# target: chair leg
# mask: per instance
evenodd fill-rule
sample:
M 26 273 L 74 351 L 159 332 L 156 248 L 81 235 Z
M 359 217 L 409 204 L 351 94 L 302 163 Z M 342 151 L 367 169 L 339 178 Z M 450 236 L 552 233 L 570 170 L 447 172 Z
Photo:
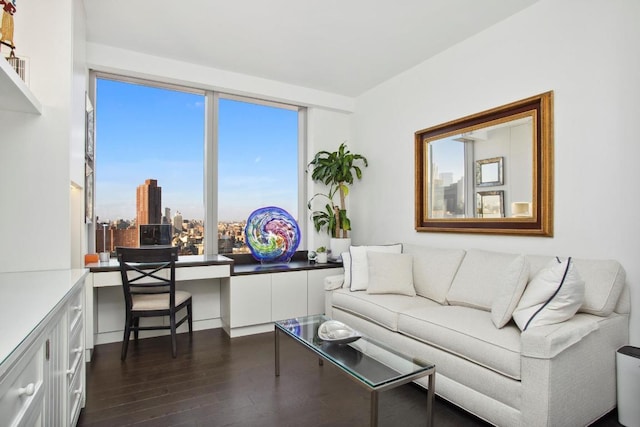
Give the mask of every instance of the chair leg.
M 140 317 L 136 317 L 133 319 L 134 339 L 136 341 L 138 341 L 139 333 L 139 329 Z
M 170 314 L 170 326 L 171 332 L 172 350 L 172 354 L 173 358 L 177 358 L 177 346 L 176 327 L 176 323 L 175 312 L 174 312 Z
M 192 309 L 192 305 L 191 300 L 187 305 L 188 324 L 189 334 L 191 338 L 193 334 L 193 326 Z
M 126 358 L 130 336 L 131 328 L 131 315 L 128 311 L 126 315 L 124 335 L 123 340 L 121 354 L 121 359 L 123 362 Z

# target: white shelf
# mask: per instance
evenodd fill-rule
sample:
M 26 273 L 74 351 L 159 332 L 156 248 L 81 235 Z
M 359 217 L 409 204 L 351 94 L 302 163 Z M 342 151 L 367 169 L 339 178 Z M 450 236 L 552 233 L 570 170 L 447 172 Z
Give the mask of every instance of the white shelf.
M 41 104 L 7 61 L 4 57 L 0 57 L 0 110 L 5 110 L 38 114 L 42 114 L 42 108 Z

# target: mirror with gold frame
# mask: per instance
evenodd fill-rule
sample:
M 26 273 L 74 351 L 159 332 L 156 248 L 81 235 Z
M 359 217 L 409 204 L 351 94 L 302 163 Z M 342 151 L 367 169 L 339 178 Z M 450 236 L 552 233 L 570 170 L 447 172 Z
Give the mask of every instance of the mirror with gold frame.
M 553 91 L 415 132 L 415 214 L 417 231 L 509 234 L 551 237 L 553 233 Z

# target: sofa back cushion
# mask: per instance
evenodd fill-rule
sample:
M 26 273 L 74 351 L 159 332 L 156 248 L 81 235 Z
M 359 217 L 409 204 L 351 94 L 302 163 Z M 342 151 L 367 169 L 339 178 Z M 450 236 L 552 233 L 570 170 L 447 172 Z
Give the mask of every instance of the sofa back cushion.
M 625 286 L 626 276 L 624 269 L 619 262 L 612 260 L 604 260 L 582 259 L 573 258 L 575 268 L 579 273 L 585 284 L 584 302 L 578 311 L 601 316 L 608 316 L 613 312 Z M 534 277 L 538 271 L 547 265 L 554 257 L 550 256 L 545 256 L 527 255 L 530 265 L 530 279 Z
M 403 244 L 403 253 L 413 255 L 413 281 L 416 294 L 430 299 L 441 304 L 446 304 L 446 297 L 454 277 L 465 255 L 465 251 L 460 249 L 453 249 L 435 248 L 409 244 Z
M 503 253 L 472 249 L 467 252 L 455 276 L 446 298 L 447 302 L 451 305 L 467 306 L 487 311 L 491 311 L 493 300 L 500 290 L 503 273 L 518 256 L 518 254 Z

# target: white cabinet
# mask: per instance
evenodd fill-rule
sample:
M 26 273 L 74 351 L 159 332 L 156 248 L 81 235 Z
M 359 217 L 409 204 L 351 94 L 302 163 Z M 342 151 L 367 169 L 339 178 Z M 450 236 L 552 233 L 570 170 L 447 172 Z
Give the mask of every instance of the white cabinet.
M 307 303 L 307 315 L 323 314 L 325 311 L 325 302 L 324 279 L 329 276 L 342 274 L 344 270 L 340 268 L 338 269 L 329 269 L 309 270 L 307 280 L 307 292 L 308 296 Z
M 344 270 L 337 268 L 329 269 L 315 269 L 241 275 L 222 280 L 221 287 L 221 318 L 223 327 L 229 336 L 234 337 L 271 331 L 274 321 L 314 314 L 320 314 L 324 312 L 324 277 L 339 274 Z
M 268 274 L 271 276 L 271 321 L 283 320 L 307 315 L 307 271 L 294 271 L 292 272 Z
M 80 410 L 85 402 L 84 329 L 84 275 L 58 303 L 50 302 L 53 308 L 23 340 L 1 364 L 0 387 L 0 424 L 8 426 L 74 426 L 77 422 Z M 45 280 L 43 286 L 55 287 L 54 284 Z M 28 310 L 29 301 L 25 301 L 24 309 Z
M 66 375 L 66 386 L 65 390 L 67 414 L 66 418 L 70 426 L 76 424 L 82 407 L 84 407 L 86 396 L 85 392 L 86 388 L 84 330 L 85 309 L 84 304 L 85 299 L 83 286 L 75 292 L 67 306 L 67 313 L 68 323 L 66 331 L 68 337 L 67 344 L 65 348 L 66 356 L 66 367 L 64 371 Z
M 223 286 L 222 299 L 224 302 L 225 296 L 229 303 L 229 310 L 224 311 L 221 309 L 227 319 L 226 322 L 231 328 L 234 328 L 270 322 L 271 318 L 271 281 L 269 275 L 260 274 L 258 275 L 238 276 L 231 278 L 231 286 Z M 225 323 L 224 317 L 222 322 Z
M 31 425 L 44 426 L 44 397 L 46 388 L 44 371 L 45 365 L 45 343 L 42 339 L 32 344 L 0 383 L 0 417 L 7 426 Z

